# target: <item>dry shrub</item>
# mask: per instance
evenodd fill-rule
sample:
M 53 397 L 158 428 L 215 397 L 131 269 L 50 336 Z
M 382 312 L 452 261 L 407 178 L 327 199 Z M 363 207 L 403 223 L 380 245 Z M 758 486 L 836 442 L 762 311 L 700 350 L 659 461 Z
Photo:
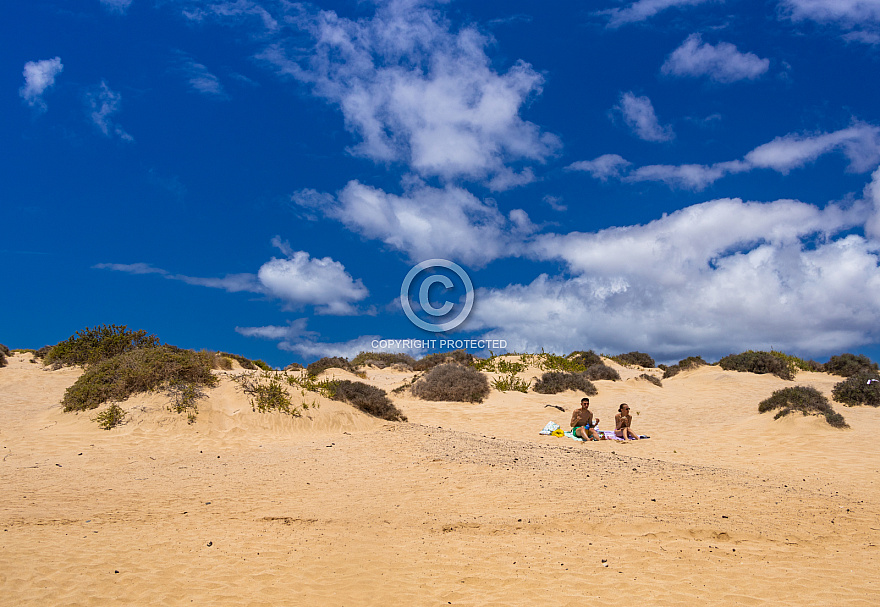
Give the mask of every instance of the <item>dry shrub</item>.
M 352 372 L 354 372 L 355 369 L 347 359 L 342 357 L 324 357 L 308 365 L 307 369 L 308 375 L 316 376 L 327 369 L 332 368 L 337 368 Z
M 677 375 L 681 371 L 697 368 L 709 364 L 700 356 L 691 356 L 681 360 L 677 364 L 669 366 L 663 365 L 659 365 L 658 368 L 660 368 L 664 371 L 663 380 Z
M 385 420 L 406 422 L 407 418 L 391 401 L 384 390 L 362 382 L 340 380 L 333 382 L 334 393 L 332 399 L 345 402 L 368 414 Z
M 878 365 L 870 360 L 867 356 L 845 353 L 840 355 L 831 357 L 828 362 L 823 365 L 823 370 L 828 373 L 846 377 L 850 377 L 863 371 L 876 373 L 878 370 Z
M 876 407 L 880 406 L 880 375 L 875 371 L 863 370 L 836 384 L 832 390 L 834 400 L 848 406 L 868 405 Z
M 439 365 L 449 363 L 458 363 L 459 365 L 472 366 L 475 362 L 475 357 L 471 354 L 464 350 L 456 350 L 449 352 L 443 352 L 427 355 L 421 359 L 415 362 L 412 366 L 415 371 L 427 371 Z
M 653 375 L 644 373 L 639 376 L 639 379 L 643 379 L 650 382 L 659 387 L 662 387 L 662 383 L 661 379 Z
M 533 391 L 543 394 L 554 394 L 568 390 L 573 390 L 581 392 L 588 395 L 594 395 L 599 392 L 596 388 L 584 374 L 580 373 L 571 373 L 554 371 L 544 373 L 540 379 L 534 384 Z
M 638 366 L 648 368 L 655 368 L 655 360 L 648 354 L 636 351 L 632 352 L 626 353 L 611 357 L 611 359 L 625 366 Z
M 93 409 L 108 401 L 122 401 L 134 394 L 158 389 L 162 387 L 189 383 L 198 386 L 215 386 L 218 380 L 211 372 L 213 365 L 213 356 L 204 352 L 195 352 L 168 345 L 158 347 L 132 350 L 90 366 L 65 393 L 62 402 L 65 411 L 81 411 Z
M 288 365 L 284 368 L 284 371 L 296 371 L 303 370 L 304 368 L 302 364 L 294 362 Z
M 424 400 L 436 401 L 481 402 L 491 392 L 487 377 L 475 369 L 456 363 L 444 363 L 435 366 L 413 385 L 412 390 L 413 395 Z
M 144 330 L 134 331 L 128 330 L 126 325 L 102 325 L 94 328 L 87 328 L 82 331 L 78 331 L 68 339 L 53 346 L 46 355 L 43 361 L 45 365 L 93 365 L 99 362 L 127 352 L 149 348 L 156 348 L 161 344 L 155 335 L 148 335 Z
M 755 351 L 748 351 L 738 354 L 731 354 L 721 359 L 718 364 L 725 370 L 733 370 L 741 372 L 749 372 L 757 374 L 763 374 L 772 373 L 785 380 L 794 380 L 794 372 L 787 361 L 769 352 Z
M 587 351 L 575 351 L 571 353 L 566 357 L 571 361 L 581 365 L 585 368 L 588 368 L 594 365 L 603 364 L 601 357 L 592 350 Z
M 403 365 L 411 369 L 416 362 L 414 358 L 406 354 L 400 353 L 370 352 L 361 352 L 351 360 L 351 365 L 356 368 L 371 365 L 379 368 L 383 368 L 394 365 Z
M 781 389 L 774 392 L 771 396 L 759 403 L 759 412 L 763 413 L 775 409 L 780 409 L 773 419 L 778 419 L 795 411 L 800 411 L 804 415 L 823 415 L 828 423 L 834 427 L 839 428 L 849 427 L 842 416 L 834 411 L 827 399 L 816 388 L 805 386 L 796 386 Z
M 589 366 L 582 374 L 583 376 L 592 381 L 601 380 L 606 380 L 619 381 L 621 378 L 618 372 L 614 369 L 600 362 L 600 363 Z

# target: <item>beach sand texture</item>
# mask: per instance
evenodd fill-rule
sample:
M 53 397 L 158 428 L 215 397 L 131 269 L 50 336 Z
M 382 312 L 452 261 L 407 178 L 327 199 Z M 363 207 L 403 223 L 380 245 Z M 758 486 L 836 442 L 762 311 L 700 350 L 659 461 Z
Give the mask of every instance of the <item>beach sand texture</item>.
M 391 423 L 371 418 L 346 405 L 319 397 L 320 408 L 301 418 L 255 412 L 228 377 L 200 405 L 196 424 L 168 411 L 162 395 L 137 396 L 121 404 L 131 417 L 125 426 L 105 432 L 86 414 L 61 413 L 60 399 L 81 372 L 75 369 L 45 370 L 27 354 L 15 354 L 0 372 L 0 595 L 1 605 L 579 605 L 592 599 L 644 605 L 880 605 L 880 409 L 835 405 L 852 429 L 834 430 L 822 418 L 791 415 L 779 420 L 757 411 L 757 403 L 781 387 L 810 384 L 829 396 L 838 376 L 801 372 L 794 381 L 705 367 L 679 374 L 657 386 L 636 377 L 643 371 L 620 367 L 622 382 L 599 381 L 590 407 L 608 429 L 620 402 L 631 404 L 635 431 L 652 436 L 648 441 L 582 443 L 537 433 L 549 420 L 567 426 L 580 394 L 493 393 L 482 403 L 442 403 L 392 396 L 410 423 Z M 405 372 L 370 368 L 366 381 L 389 390 L 412 377 Z

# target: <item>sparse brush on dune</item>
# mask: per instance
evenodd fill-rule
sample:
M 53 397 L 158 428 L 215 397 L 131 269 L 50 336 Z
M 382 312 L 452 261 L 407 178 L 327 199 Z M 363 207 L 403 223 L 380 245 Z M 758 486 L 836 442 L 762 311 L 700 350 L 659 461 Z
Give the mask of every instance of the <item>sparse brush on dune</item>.
M 658 365 L 658 367 L 664 371 L 663 380 L 677 375 L 679 372 L 704 366 L 709 364 L 700 356 L 691 356 L 681 360 L 677 364 L 669 366 L 663 365 Z
M 780 409 L 773 419 L 778 419 L 799 410 L 803 415 L 823 415 L 829 424 L 837 428 L 845 428 L 849 427 L 841 414 L 835 412 L 825 396 L 815 388 L 806 386 L 796 386 L 781 389 L 774 392 L 770 397 L 759 403 L 758 412 L 762 413 L 776 409 Z
M 168 345 L 157 347 L 131 350 L 89 366 L 80 378 L 66 391 L 62 401 L 65 411 L 81 411 L 93 409 L 108 401 L 123 401 L 133 394 L 151 391 L 173 385 L 190 384 L 197 386 L 215 386 L 218 380 L 211 372 L 214 358 L 208 353 L 185 350 Z
M 533 390 L 538 393 L 545 394 L 554 394 L 568 390 L 574 390 L 589 395 L 596 395 L 598 391 L 595 386 L 583 373 L 572 373 L 553 371 L 544 373 L 540 379 L 534 385 Z
M 655 368 L 655 360 L 648 354 L 636 351 L 633 351 L 615 356 L 611 356 L 610 358 L 619 364 L 626 366 L 637 366 L 647 368 Z
M 619 373 L 614 369 L 601 362 L 590 366 L 583 372 L 583 376 L 592 381 L 601 380 L 619 381 L 621 378 Z
M 575 351 L 567 355 L 566 358 L 573 362 L 582 365 L 585 369 L 597 364 L 603 364 L 601 357 L 592 350 L 587 351 Z
M 126 325 L 102 325 L 78 331 L 68 339 L 57 344 L 49 349 L 43 360 L 44 364 L 57 366 L 70 365 L 93 365 L 99 362 L 127 352 L 142 349 L 155 348 L 161 346 L 158 338 L 142 330 L 134 331 L 128 329 Z
M 830 357 L 828 362 L 823 365 L 823 370 L 828 373 L 845 377 L 849 377 L 861 372 L 878 372 L 878 364 L 871 361 L 867 356 L 848 353 Z
M 307 365 L 307 371 L 309 375 L 316 376 L 325 370 L 331 368 L 339 368 L 353 373 L 355 370 L 351 363 L 346 358 L 340 357 L 325 357 Z
M 416 362 L 414 358 L 406 354 L 401 353 L 371 352 L 362 351 L 352 359 L 351 365 L 356 368 L 362 367 L 370 365 L 380 368 L 384 368 L 393 365 L 402 365 L 411 369 Z
M 434 367 L 413 385 L 412 390 L 413 395 L 424 400 L 437 401 L 480 402 L 490 393 L 489 383 L 485 375 L 473 368 L 455 363 L 444 363 Z
M 771 373 L 785 380 L 794 380 L 796 369 L 788 361 L 770 352 L 756 351 L 750 350 L 739 354 L 732 354 L 724 357 L 717 363 L 722 369 L 759 374 Z
M 476 358 L 471 354 L 464 350 L 456 350 L 449 352 L 443 352 L 427 355 L 413 364 L 413 369 L 417 371 L 427 371 L 439 365 L 447 363 L 457 363 L 461 365 L 475 365 Z
M 391 401 L 384 390 L 362 382 L 346 380 L 333 381 L 333 399 L 347 403 L 368 414 L 385 420 L 406 422 L 407 418 Z
M 835 385 L 831 392 L 834 400 L 848 406 L 868 405 L 876 407 L 880 406 L 880 373 L 872 370 L 862 370 Z

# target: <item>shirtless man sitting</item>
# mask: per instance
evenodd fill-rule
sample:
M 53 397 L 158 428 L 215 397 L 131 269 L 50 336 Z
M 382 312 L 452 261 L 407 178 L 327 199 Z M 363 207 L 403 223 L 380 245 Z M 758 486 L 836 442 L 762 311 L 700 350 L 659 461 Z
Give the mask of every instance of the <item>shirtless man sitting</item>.
M 586 441 L 593 440 L 601 440 L 595 428 L 600 421 L 597 417 L 594 422 L 592 412 L 588 410 L 589 404 L 589 399 L 585 397 L 581 399 L 581 407 L 574 410 L 571 419 L 572 433 L 573 435 Z

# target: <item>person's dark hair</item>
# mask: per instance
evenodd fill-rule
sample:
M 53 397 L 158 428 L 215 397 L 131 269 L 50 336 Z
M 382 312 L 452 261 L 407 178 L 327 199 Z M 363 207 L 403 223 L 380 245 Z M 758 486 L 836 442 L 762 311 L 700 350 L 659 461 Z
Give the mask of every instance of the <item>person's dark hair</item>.
M 618 410 L 620 412 L 622 412 L 624 406 L 625 407 L 629 407 L 627 403 L 621 403 Z
M 589 398 L 585 397 L 584 396 L 581 400 L 581 404 L 582 403 L 585 401 L 589 403 Z

